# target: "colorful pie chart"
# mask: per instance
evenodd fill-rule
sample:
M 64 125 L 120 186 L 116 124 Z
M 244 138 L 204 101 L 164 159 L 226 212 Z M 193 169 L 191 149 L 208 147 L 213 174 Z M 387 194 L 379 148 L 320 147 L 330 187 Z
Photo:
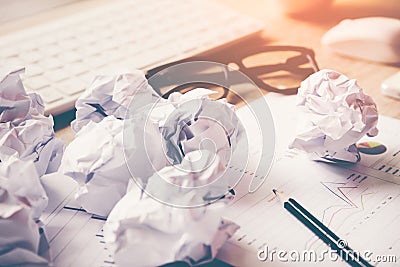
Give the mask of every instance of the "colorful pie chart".
M 386 146 L 377 142 L 363 142 L 357 144 L 357 147 L 360 153 L 372 155 L 378 155 L 383 153 L 387 150 Z

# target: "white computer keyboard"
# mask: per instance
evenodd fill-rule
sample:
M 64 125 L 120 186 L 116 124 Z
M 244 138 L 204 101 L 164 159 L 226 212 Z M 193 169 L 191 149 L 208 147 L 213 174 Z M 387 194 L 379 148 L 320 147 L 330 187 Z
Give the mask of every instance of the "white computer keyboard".
M 26 66 L 26 71 L 23 78 L 23 82 L 27 90 L 39 93 L 45 101 L 46 113 L 59 114 L 72 108 L 79 95 L 93 79 L 95 75 L 126 71 L 135 68 L 146 70 L 161 64 L 195 55 L 244 37 L 259 31 L 263 28 L 262 23 L 215 2 L 200 0 L 131 0 L 127 1 L 115 1 L 111 4 L 106 4 L 63 18 L 0 37 L 0 66 Z

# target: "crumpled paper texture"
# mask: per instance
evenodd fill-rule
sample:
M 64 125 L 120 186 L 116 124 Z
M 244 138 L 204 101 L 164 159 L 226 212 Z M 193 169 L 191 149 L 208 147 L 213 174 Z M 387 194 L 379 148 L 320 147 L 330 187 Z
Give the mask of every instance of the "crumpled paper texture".
M 106 217 L 117 202 L 126 192 L 128 182 L 132 175 L 144 181 L 155 172 L 154 166 L 164 167 L 166 163 L 159 156 L 163 154 L 160 139 L 160 135 L 157 126 L 151 123 L 145 124 L 145 113 L 138 111 L 148 105 L 152 105 L 158 97 L 148 84 L 142 72 L 138 71 L 130 74 L 122 74 L 114 76 L 98 76 L 77 102 L 77 118 L 71 125 L 77 133 L 74 140 L 67 146 L 61 164 L 60 171 L 76 180 L 80 185 L 76 198 L 85 210 L 91 213 Z M 132 138 L 125 142 L 123 138 L 124 126 L 131 132 Z M 153 147 L 146 152 L 143 142 L 145 135 Z M 138 167 L 131 169 L 127 168 L 127 161 Z M 128 111 L 136 115 L 127 119 Z M 151 158 L 151 163 L 145 160 L 145 155 Z
M 44 116 L 44 106 L 41 97 L 35 93 L 27 94 L 23 86 L 20 76 L 24 69 L 20 69 L 9 71 L 0 67 L 0 159 L 7 158 L 15 154 L 19 159 L 34 162 L 36 168 L 39 176 L 56 171 L 59 166 L 63 152 L 64 144 L 60 139 L 55 138 L 55 134 L 53 128 L 53 118 Z
M 76 194 L 76 198 L 85 210 L 91 213 L 106 217 L 118 201 L 125 195 L 129 180 L 134 175 L 139 179 L 143 176 L 143 185 L 147 181 L 146 178 L 152 175 L 156 169 L 160 169 L 166 165 L 166 162 L 162 160 L 162 150 L 161 145 L 155 145 L 152 149 L 148 151 L 148 155 L 152 161 L 152 164 L 144 160 L 146 151 L 142 143 L 143 135 L 147 134 L 153 145 L 160 141 L 160 134 L 152 124 L 148 124 L 146 129 L 143 119 L 135 118 L 128 126 L 132 133 L 132 142 L 123 142 L 123 136 L 125 120 L 120 120 L 112 116 L 108 116 L 98 123 L 91 121 L 86 125 L 76 134 L 75 139 L 67 146 L 59 171 L 77 181 L 79 185 L 79 189 Z M 130 170 L 126 163 L 127 161 L 132 163 L 137 167 Z M 130 158 L 125 158 L 127 154 Z
M 89 123 L 90 121 L 99 122 L 109 115 L 112 115 L 119 119 L 125 119 L 127 114 L 128 108 L 131 112 L 153 102 L 159 98 L 148 83 L 142 71 L 137 70 L 136 72 L 111 76 L 108 75 L 98 76 L 96 78 L 86 91 L 80 96 L 76 103 L 76 119 L 72 122 L 71 126 L 74 131 L 77 132 L 85 125 Z M 132 101 L 136 96 L 137 100 L 133 102 Z M 133 106 L 132 103 L 137 103 L 137 106 Z
M 179 164 L 171 166 L 167 166 L 156 172 L 149 178 L 145 189 L 146 193 L 159 201 L 173 206 L 184 207 L 198 206 L 213 202 L 225 197 L 230 188 L 228 177 L 223 176 L 226 168 L 225 164 L 221 161 L 220 157 L 214 153 L 207 150 L 197 150 L 189 152 L 185 155 L 183 161 Z
M 166 100 L 156 95 L 140 71 L 129 74 L 122 74 L 114 76 L 98 76 L 77 103 L 77 119 L 72 123 L 77 132 L 76 137 L 66 148 L 60 169 L 62 173 L 74 179 L 81 185 L 76 197 L 86 211 L 102 216 L 107 216 L 118 200 L 125 194 L 129 179 L 134 178 L 144 189 L 149 178 L 165 167 L 180 163 L 186 154 L 195 151 L 208 149 L 219 157 L 220 165 L 225 166 L 229 158 L 232 144 L 236 143 L 243 129 L 239 127 L 239 121 L 234 112 L 234 108 L 223 100 L 213 101 L 207 97 L 214 92 L 206 89 L 197 89 L 184 94 L 174 93 Z M 202 139 L 212 139 L 216 145 L 209 148 L 202 143 Z M 219 123 L 205 119 L 208 116 L 214 116 Z M 182 135 L 182 128 L 186 128 L 190 135 Z M 225 192 L 229 190 L 228 186 L 224 186 Z
M 191 266 L 205 263 L 213 259 L 226 240 L 230 238 L 239 227 L 234 223 L 221 219 L 221 213 L 226 203 L 220 202 L 194 209 L 185 209 L 168 206 L 139 193 L 140 189 L 136 187 L 127 193 L 116 206 L 111 213 L 104 227 L 105 240 L 114 256 L 114 260 L 118 266 L 158 266 L 179 261 L 185 261 Z
M 201 150 L 208 150 L 217 154 L 224 163 L 228 163 L 232 152 L 244 131 L 235 112 L 234 106 L 228 103 L 223 99 L 215 101 L 208 97 L 216 92 L 202 88 L 197 88 L 184 94 L 178 93 L 174 93 L 170 95 L 167 101 L 158 104 L 153 109 L 151 113 L 151 118 L 158 121 L 165 145 L 166 154 L 173 164 L 181 163 L 184 155 L 192 151 Z M 211 142 L 206 142 L 208 138 Z
M 107 216 L 116 203 L 125 195 L 130 174 L 125 162 L 123 150 L 123 140 L 122 135 L 124 122 L 112 116 L 108 116 L 98 123 L 91 121 L 76 134 L 75 138 L 67 147 L 64 154 L 60 168 L 61 172 L 79 182 L 79 190 L 76 194 L 76 198 L 86 211 L 102 216 Z
M 8 266 L 48 266 L 48 244 L 43 232 L 36 222 L 42 212 L 47 205 L 47 196 L 39 180 L 35 167 L 31 161 L 23 161 L 14 157 L 4 162 L 0 165 L 0 264 Z
M 369 136 L 375 136 L 379 133 L 376 127 L 378 119 L 378 114 L 376 105 L 372 98 L 365 94 L 355 79 L 350 79 L 341 73 L 331 70 L 326 69 L 313 74 L 303 81 L 298 92 L 298 105 L 300 113 L 297 136 L 289 147 L 299 149 L 308 153 L 314 159 L 322 158 L 330 160 L 337 160 L 351 162 L 356 162 L 360 160 L 359 153 L 354 144 L 366 134 Z
M 73 123 L 73 128 L 77 133 L 75 138 L 66 149 L 61 164 L 60 171 L 76 180 L 80 186 L 76 197 L 84 209 L 91 213 L 108 217 L 105 235 L 118 266 L 154 266 L 177 261 L 185 261 L 192 265 L 212 260 L 221 246 L 238 228 L 236 224 L 221 220 L 221 208 L 231 199 L 227 179 L 218 179 L 220 174 L 224 172 L 233 150 L 244 131 L 234 111 L 234 107 L 223 100 L 214 101 L 208 98 L 213 91 L 206 89 L 196 89 L 185 94 L 175 93 L 164 99 L 156 95 L 141 72 L 113 76 L 99 76 L 77 102 L 77 119 Z M 196 209 L 183 209 L 163 204 L 148 196 L 147 192 L 157 192 L 164 202 L 189 206 L 200 197 L 202 206 Z M 215 203 L 204 206 L 206 201 Z M 179 190 L 187 186 L 190 190 Z
M 13 156 L 5 160 L 4 159 L 0 165 L 0 187 L 7 189 L 8 192 L 32 209 L 32 215 L 34 219 L 38 219 L 48 203 L 48 197 L 40 182 L 40 179 L 32 162 L 28 161 L 23 161 Z

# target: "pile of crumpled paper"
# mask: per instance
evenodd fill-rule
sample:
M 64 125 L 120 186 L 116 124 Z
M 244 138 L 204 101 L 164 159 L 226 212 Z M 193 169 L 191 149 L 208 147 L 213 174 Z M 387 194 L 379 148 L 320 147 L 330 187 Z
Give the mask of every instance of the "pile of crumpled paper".
M 76 120 L 72 122 L 72 128 L 76 133 L 75 139 L 67 146 L 61 163 L 60 172 L 74 179 L 80 185 L 75 197 L 86 211 L 101 216 L 108 217 L 104 230 L 105 239 L 109 245 L 118 266 L 152 266 L 165 264 L 177 261 L 185 261 L 192 265 L 212 260 L 221 246 L 239 228 L 236 224 L 221 219 L 221 210 L 231 199 L 229 182 L 223 175 L 237 144 L 243 133 L 243 129 L 233 107 L 224 100 L 213 100 L 208 97 L 214 91 L 199 88 L 184 94 L 175 93 L 164 99 L 156 94 L 141 71 L 131 73 L 112 76 L 98 76 L 76 103 Z M 142 258 L 143 253 L 149 256 Z
M 173 93 L 166 100 L 156 94 L 141 71 L 111 76 L 98 76 L 76 103 L 76 119 L 71 125 L 76 134 L 75 139 L 64 149 L 63 142 L 55 138 L 52 116 L 44 117 L 44 106 L 39 95 L 26 93 L 19 76 L 24 70 L 7 71 L 0 68 L 0 232 L 0 265 L 47 265 L 50 259 L 47 253 L 48 245 L 38 220 L 47 203 L 48 199 L 40 181 L 42 176 L 54 172 L 71 177 L 80 185 L 75 198 L 87 212 L 108 218 L 104 228 L 104 238 L 117 266 L 155 266 L 182 261 L 194 266 L 212 260 L 222 246 L 240 227 L 234 223 L 221 218 L 222 211 L 233 197 L 231 181 L 224 174 L 234 154 L 239 152 L 236 146 L 244 140 L 245 133 L 232 105 L 223 100 L 212 100 L 209 96 L 213 94 L 211 90 L 199 88 L 183 94 Z M 372 99 L 363 92 L 356 82 L 333 70 L 323 70 L 312 75 L 303 82 L 298 92 L 298 105 L 301 111 L 298 134 L 290 147 L 307 151 L 313 158 L 355 162 L 360 159 L 354 143 L 366 134 L 373 136 L 377 134 L 377 109 Z
M 24 70 L 20 69 L 10 71 L 0 67 L 0 229 L 1 233 L 0 244 L 0 265 L 37 266 L 46 266 L 49 260 L 48 255 L 48 244 L 38 221 L 41 214 L 47 205 L 48 199 L 39 179 L 44 175 L 58 170 L 63 152 L 64 143 L 55 137 L 53 126 L 53 118 L 44 116 L 44 107 L 41 97 L 34 93 L 28 95 L 25 91 L 20 76 Z

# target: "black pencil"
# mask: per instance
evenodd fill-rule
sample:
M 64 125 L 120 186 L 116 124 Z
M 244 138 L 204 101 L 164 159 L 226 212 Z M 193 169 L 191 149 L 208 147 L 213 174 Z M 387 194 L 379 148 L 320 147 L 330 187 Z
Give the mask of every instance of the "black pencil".
M 315 234 L 325 243 L 329 246 L 341 256 L 346 262 L 352 266 L 367 266 L 369 267 L 374 266 L 360 256 L 359 253 L 355 253 L 347 244 L 348 243 L 341 239 L 320 221 L 315 217 L 295 200 L 291 198 L 284 199 L 282 194 L 273 188 L 273 193 L 280 198 L 283 203 L 285 209 L 287 210 L 310 230 Z

